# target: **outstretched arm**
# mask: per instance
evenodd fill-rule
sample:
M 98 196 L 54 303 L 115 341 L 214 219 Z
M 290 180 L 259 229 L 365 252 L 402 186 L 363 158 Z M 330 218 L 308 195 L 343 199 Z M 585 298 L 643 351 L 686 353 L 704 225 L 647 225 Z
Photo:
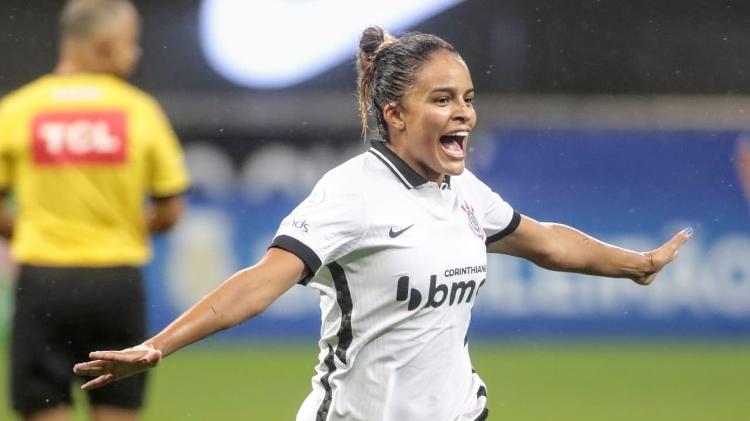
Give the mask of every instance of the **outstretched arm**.
M 157 335 L 137 346 L 120 351 L 97 351 L 90 354 L 91 361 L 78 364 L 73 368 L 76 374 L 95 378 L 80 387 L 85 390 L 95 389 L 111 382 L 143 371 L 154 366 L 163 358 L 183 347 L 200 340 L 214 333 L 234 326 L 261 313 L 286 291 L 302 278 L 306 270 L 303 262 L 296 255 L 280 249 L 271 248 L 257 265 L 238 272 L 229 278 L 176 319 Z
M 543 268 L 560 271 L 573 272 L 601 276 L 628 278 L 641 285 L 649 285 L 661 269 L 676 257 L 679 247 L 687 241 L 692 234 L 692 229 L 683 230 L 657 249 L 647 252 L 635 252 L 605 243 L 566 225 L 551 223 L 542 223 L 523 215 L 519 226 L 513 233 L 502 239 L 488 245 L 488 252 L 507 254 L 525 258 Z

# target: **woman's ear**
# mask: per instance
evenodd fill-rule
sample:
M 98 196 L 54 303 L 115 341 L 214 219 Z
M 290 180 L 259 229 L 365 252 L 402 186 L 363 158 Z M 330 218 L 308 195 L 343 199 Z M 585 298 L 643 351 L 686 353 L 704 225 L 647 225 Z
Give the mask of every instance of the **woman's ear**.
M 396 130 L 401 131 L 405 129 L 405 122 L 403 118 L 401 106 L 396 102 L 390 102 L 383 108 L 383 112 L 384 118 L 390 129 L 391 128 L 395 128 Z

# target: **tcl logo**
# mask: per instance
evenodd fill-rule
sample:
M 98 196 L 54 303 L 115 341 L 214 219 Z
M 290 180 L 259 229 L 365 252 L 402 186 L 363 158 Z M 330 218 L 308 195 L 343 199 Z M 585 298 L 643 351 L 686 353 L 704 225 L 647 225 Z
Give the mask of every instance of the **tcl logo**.
M 121 163 L 125 161 L 127 141 L 126 116 L 124 112 L 109 111 L 105 112 L 60 112 L 39 114 L 32 123 L 32 148 L 34 163 L 41 165 L 91 164 Z

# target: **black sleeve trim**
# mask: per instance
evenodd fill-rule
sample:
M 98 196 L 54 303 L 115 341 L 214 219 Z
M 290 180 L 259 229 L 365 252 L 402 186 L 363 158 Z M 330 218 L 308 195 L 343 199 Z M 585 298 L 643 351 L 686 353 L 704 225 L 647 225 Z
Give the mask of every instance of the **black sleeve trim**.
M 279 248 L 289 252 L 295 255 L 301 259 L 309 271 L 310 276 L 314 275 L 318 271 L 322 264 L 321 260 L 313 250 L 300 241 L 290 236 L 284 235 L 278 235 L 272 242 L 269 248 Z M 299 283 L 306 285 L 310 278 L 311 277 L 307 277 Z
M 188 188 L 184 190 L 176 193 L 162 196 L 152 195 L 150 196 L 151 200 L 156 201 L 162 201 L 170 199 L 187 195 L 190 190 L 190 188 Z
M 521 220 L 521 214 L 515 211 L 514 210 L 512 218 L 508 225 L 504 229 L 493 235 L 487 238 L 485 244 L 489 245 L 503 238 L 512 233 L 516 230 L 519 225 Z

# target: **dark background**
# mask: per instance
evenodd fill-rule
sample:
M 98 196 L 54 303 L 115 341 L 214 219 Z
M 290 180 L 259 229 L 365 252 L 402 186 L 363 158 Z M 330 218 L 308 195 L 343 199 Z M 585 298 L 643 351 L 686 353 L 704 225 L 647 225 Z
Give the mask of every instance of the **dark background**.
M 658 113 L 677 111 L 682 125 L 707 114 L 705 108 L 716 113 L 735 112 L 743 107 L 731 103 L 720 112 L 713 102 L 686 109 L 680 104 L 652 105 L 665 96 L 708 96 L 725 100 L 750 94 L 750 28 L 750 1 L 672 0 L 586 1 L 538 0 L 468 0 L 410 29 L 438 34 L 454 44 L 470 66 L 477 90 L 481 124 L 497 125 L 500 118 L 510 119 L 511 125 L 544 119 L 559 122 L 587 118 L 596 122 L 605 118 L 594 114 L 605 109 L 608 116 L 650 118 L 661 123 L 669 118 Z M 257 145 L 271 141 L 303 145 L 322 142 L 337 145 L 359 138 L 358 112 L 354 96 L 355 57 L 306 82 L 279 91 L 243 88 L 225 80 L 206 63 L 198 37 L 198 0 L 151 1 L 139 0 L 135 2 L 143 17 L 143 58 L 131 82 L 155 95 L 167 111 L 182 141 L 207 140 L 230 150 L 233 156 L 243 156 Z M 53 69 L 57 53 L 57 20 L 63 1 L 3 0 L 0 4 L 0 96 Z M 581 108 L 581 98 L 617 97 L 603 107 L 596 104 Z M 299 39 L 300 48 L 323 40 Z M 632 107 L 624 98 L 640 98 Z M 545 103 L 550 98 L 565 98 L 560 102 Z M 627 108 L 611 111 L 609 104 Z
M 723 94 L 750 92 L 750 39 L 747 35 L 750 22 L 750 1 L 677 0 L 583 1 L 539 0 L 469 0 L 417 26 L 416 30 L 436 33 L 455 44 L 472 68 L 475 82 L 484 92 L 553 94 L 654 94 L 677 93 Z M 239 89 L 223 80 L 206 64 L 199 51 L 197 33 L 198 0 L 152 1 L 134 1 L 144 17 L 144 59 L 133 82 L 148 90 L 234 90 Z M 57 19 L 62 1 L 3 0 L 0 10 L 0 90 L 7 90 L 49 70 L 55 64 Z M 329 90 L 352 91 L 353 63 L 348 62 L 298 86 L 294 90 Z M 306 43 L 318 40 L 300 40 L 300 49 Z

